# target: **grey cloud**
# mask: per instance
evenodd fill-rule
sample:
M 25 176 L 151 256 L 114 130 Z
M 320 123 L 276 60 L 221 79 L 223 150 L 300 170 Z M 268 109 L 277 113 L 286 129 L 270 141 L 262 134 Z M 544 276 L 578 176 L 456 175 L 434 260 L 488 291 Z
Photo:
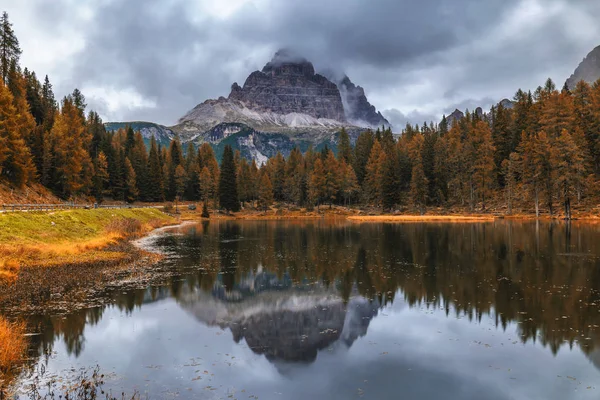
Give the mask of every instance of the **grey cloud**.
M 552 75 L 560 85 L 585 54 L 595 46 L 592 34 L 580 36 L 572 34 L 577 24 L 567 12 L 554 15 L 537 25 L 527 20 L 506 38 L 494 32 L 522 4 L 534 4 L 536 0 L 459 0 L 451 2 L 440 0 L 421 2 L 390 0 L 367 1 L 359 0 L 256 0 L 256 4 L 249 3 L 223 19 L 198 14 L 191 0 L 162 1 L 158 0 L 112 0 L 94 4 L 94 16 L 83 33 L 87 46 L 72 59 L 73 67 L 68 75 L 60 77 L 60 88 L 89 87 L 131 88 L 147 100 L 156 103 L 156 108 L 134 108 L 120 113 L 124 119 L 141 119 L 170 124 L 199 102 L 227 94 L 233 81 L 242 83 L 251 71 L 262 68 L 278 48 L 290 48 L 311 60 L 318 70 L 334 70 L 346 72 L 355 83 L 364 87 L 370 100 L 379 109 L 388 109 L 386 116 L 402 126 L 405 120 L 418 124 L 454 110 L 450 105 L 481 106 L 485 108 L 504 97 L 511 97 L 518 88 L 532 89 Z M 42 8 L 36 17 L 42 28 L 48 31 L 70 23 L 69 7 L 59 7 L 54 3 L 52 8 Z M 549 0 L 541 2 L 543 7 L 565 4 L 568 10 L 600 18 L 600 6 L 586 1 Z M 108 111 L 107 105 L 90 98 L 90 106 Z M 418 86 L 408 95 L 404 89 L 411 85 Z M 480 103 L 469 103 L 469 99 L 482 99 Z M 49 3 L 37 0 L 40 5 Z
M 405 113 L 404 113 L 397 109 L 388 109 L 381 112 L 392 125 L 395 132 L 400 133 L 407 123 L 416 124 L 422 125 L 425 121 L 428 125 L 430 121 L 436 123 L 441 119 L 437 115 L 424 113 L 415 110 Z

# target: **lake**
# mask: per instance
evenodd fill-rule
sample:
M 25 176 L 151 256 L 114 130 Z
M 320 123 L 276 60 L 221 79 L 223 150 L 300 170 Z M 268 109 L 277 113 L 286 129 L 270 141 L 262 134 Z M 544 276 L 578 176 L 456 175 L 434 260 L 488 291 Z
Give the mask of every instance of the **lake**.
M 111 296 L 106 305 L 63 315 L 30 316 L 29 325 L 39 327 L 30 351 L 35 369 L 47 376 L 73 377 L 78 371 L 98 367 L 107 377 L 105 387 L 116 393 L 136 391 L 151 398 L 205 399 L 498 399 L 599 399 L 600 391 L 600 224 L 496 220 L 488 223 L 454 223 L 358 224 L 340 220 L 290 221 L 213 221 L 187 225 L 165 231 L 141 242 L 166 256 L 160 267 L 170 273 L 160 283 L 144 289 L 119 291 Z

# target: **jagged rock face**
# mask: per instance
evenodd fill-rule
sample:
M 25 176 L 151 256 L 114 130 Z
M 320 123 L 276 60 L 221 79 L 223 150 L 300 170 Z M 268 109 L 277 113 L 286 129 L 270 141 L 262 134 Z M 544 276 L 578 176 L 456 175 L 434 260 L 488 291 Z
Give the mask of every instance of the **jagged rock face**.
M 448 125 L 451 127 L 454 123 L 460 121 L 463 117 L 464 119 L 464 113 L 461 111 L 457 109 L 455 109 L 455 111 L 448 116 L 447 119 Z
M 506 99 L 504 99 L 499 102 L 500 106 L 501 105 L 506 109 L 510 109 L 514 108 L 514 102 L 510 100 Z
M 569 89 L 574 90 L 578 82 L 583 81 L 591 84 L 600 79 L 600 46 L 598 46 L 587 55 L 579 65 L 571 76 L 566 82 Z
M 316 74 L 313 65 L 305 59 L 291 59 L 287 53 L 280 51 L 275 56 L 261 71 L 256 71 L 249 75 L 242 89 L 234 82 L 229 99 L 243 102 L 250 107 L 281 114 L 299 113 L 308 115 L 318 119 L 324 118 L 342 122 L 346 121 L 343 105 L 338 87 L 322 75 Z
M 372 105 L 368 101 L 363 88 L 354 84 L 346 75 L 338 85 L 344 105 L 347 120 L 352 123 L 361 126 L 378 127 L 384 125 L 389 126 L 390 124 L 376 108 Z
M 275 313 L 256 314 L 230 326 L 235 341 L 239 342 L 244 338 L 251 350 L 258 354 L 264 354 L 269 361 L 280 360 L 290 362 L 313 362 L 317 357 L 318 351 L 328 347 L 340 338 L 346 315 L 346 311 L 343 302 L 339 302 L 302 311 L 282 310 Z

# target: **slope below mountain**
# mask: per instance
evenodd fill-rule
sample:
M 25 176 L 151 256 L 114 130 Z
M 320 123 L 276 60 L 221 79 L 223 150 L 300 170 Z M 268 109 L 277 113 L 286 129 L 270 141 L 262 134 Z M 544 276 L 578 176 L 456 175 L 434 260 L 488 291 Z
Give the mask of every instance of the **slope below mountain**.
M 174 132 L 170 129 L 161 125 L 149 122 L 137 121 L 132 122 L 109 122 L 104 124 L 106 130 L 111 132 L 130 127 L 135 131 L 140 131 L 147 145 L 149 143 L 151 138 L 154 137 L 157 143 L 167 147 L 174 137 Z

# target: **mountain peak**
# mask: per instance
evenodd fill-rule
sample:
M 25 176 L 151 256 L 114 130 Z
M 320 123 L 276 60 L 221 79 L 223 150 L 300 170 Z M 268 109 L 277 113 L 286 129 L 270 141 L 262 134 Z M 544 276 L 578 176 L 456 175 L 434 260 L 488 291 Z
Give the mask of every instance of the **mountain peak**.
M 598 46 L 590 52 L 579 65 L 574 72 L 569 78 L 566 83 L 569 89 L 574 90 L 578 82 L 582 80 L 590 84 L 596 82 L 600 77 L 600 46 Z
M 262 70 L 263 73 L 273 76 L 282 75 L 303 75 L 309 77 L 315 75 L 315 70 L 312 63 L 302 56 L 289 49 L 282 49 L 277 51 L 271 61 L 266 64 Z
M 267 66 L 271 65 L 272 66 L 278 66 L 282 64 L 295 64 L 310 63 L 306 58 L 299 53 L 295 52 L 295 51 L 288 48 L 284 48 L 277 51 L 269 63 L 267 63 Z

